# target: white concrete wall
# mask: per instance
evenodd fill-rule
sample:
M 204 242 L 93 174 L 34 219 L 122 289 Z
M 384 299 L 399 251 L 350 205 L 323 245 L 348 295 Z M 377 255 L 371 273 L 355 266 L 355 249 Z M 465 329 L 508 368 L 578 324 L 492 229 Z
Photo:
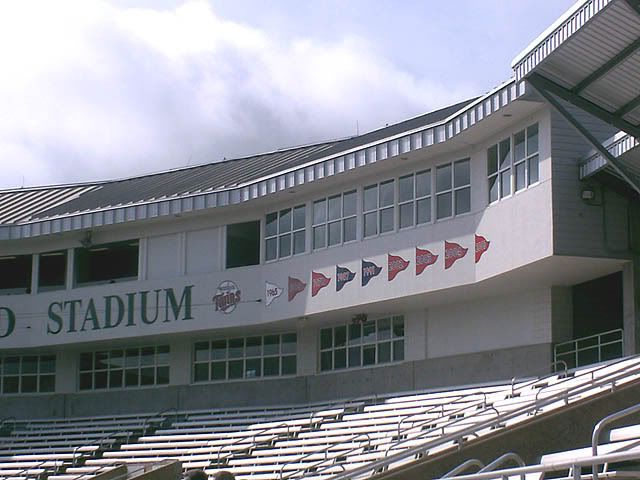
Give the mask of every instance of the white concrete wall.
M 426 334 L 428 357 L 433 358 L 508 348 L 526 345 L 541 344 L 551 342 L 551 293 L 548 288 L 509 295 L 485 298 L 468 302 L 462 301 L 456 304 L 434 307 L 429 310 Z

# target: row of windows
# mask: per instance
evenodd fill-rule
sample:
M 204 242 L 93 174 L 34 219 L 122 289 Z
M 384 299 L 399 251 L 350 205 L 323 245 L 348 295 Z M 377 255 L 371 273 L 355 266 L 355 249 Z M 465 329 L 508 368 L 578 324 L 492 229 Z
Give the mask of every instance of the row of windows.
M 398 218 L 398 228 L 403 229 L 431 222 L 433 217 L 439 220 L 466 213 L 471 210 L 470 159 L 465 159 L 436 167 L 434 176 L 430 169 L 365 186 L 362 195 L 362 237 L 366 238 L 394 231 L 396 227 L 396 215 Z M 312 205 L 312 250 L 343 244 L 357 239 L 357 190 L 352 190 L 314 201 Z M 265 260 L 269 261 L 305 252 L 306 241 L 305 232 L 306 209 L 305 204 L 267 214 L 265 221 Z M 435 189 L 435 205 L 432 201 L 432 193 Z
M 193 353 L 193 383 L 294 375 L 297 373 L 297 333 L 284 333 L 226 339 L 218 339 L 195 342 Z M 404 361 L 404 319 L 402 315 L 380 319 L 320 329 L 320 370 L 324 371 Z M 78 384 L 80 391 L 129 388 L 168 385 L 170 380 L 170 347 L 166 345 L 153 345 L 81 353 L 79 357 Z M 55 392 L 56 361 L 54 355 L 0 356 L 0 394 Z
M 297 337 L 295 333 L 287 333 L 243 338 L 221 339 L 196 343 L 194 349 L 194 382 L 220 381 L 224 380 L 289 375 L 295 375 L 297 360 Z
M 74 285 L 80 286 L 112 282 L 128 279 L 134 279 L 138 277 L 138 264 L 139 244 L 137 240 L 74 249 Z M 64 250 L 45 253 L 37 255 L 24 255 L 0 257 L 0 292 L 7 293 L 29 293 L 31 289 L 33 260 L 37 261 L 37 291 L 51 291 L 65 288 L 67 280 L 67 262 L 68 252 Z
M 55 373 L 56 367 L 55 356 L 51 355 L 28 355 L 24 356 L 12 356 L 0 357 L 0 393 L 4 394 L 21 393 L 43 393 L 55 391 Z
M 404 361 L 404 320 L 403 315 L 380 319 L 321 329 L 320 334 L 320 371 L 326 371 Z
M 117 349 L 84 353 L 80 354 L 79 377 L 79 390 L 105 389 L 160 385 L 165 385 L 169 383 L 169 346 L 165 345 L 136 348 Z

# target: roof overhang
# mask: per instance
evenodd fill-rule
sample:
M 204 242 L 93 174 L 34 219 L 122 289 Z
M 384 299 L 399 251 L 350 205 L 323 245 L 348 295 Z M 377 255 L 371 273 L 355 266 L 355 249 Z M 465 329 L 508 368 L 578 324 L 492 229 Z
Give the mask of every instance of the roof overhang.
M 511 79 L 467 105 L 444 120 L 331 155 L 242 184 L 211 191 L 183 194 L 159 199 L 66 214 L 48 218 L 24 218 L 8 224 L 0 224 L 0 240 L 14 240 L 101 227 L 183 214 L 239 204 L 275 194 L 376 163 L 401 158 L 419 150 L 445 144 L 474 129 L 480 124 L 485 125 L 487 120 L 495 118 L 497 112 L 504 110 L 526 94 L 525 83 Z
M 581 165 L 581 179 L 605 169 L 626 182 L 640 194 L 640 164 L 636 154 L 626 153 L 637 148 L 636 138 L 640 138 L 640 0 L 580 0 L 566 13 L 514 60 L 512 64 L 517 81 L 525 80 L 575 128 L 595 148 L 595 153 Z M 623 134 L 605 144 L 600 143 L 566 105 L 577 108 L 619 129 Z
M 581 0 L 566 14 L 513 61 L 512 65 L 517 80 L 536 78 L 542 78 L 546 86 L 556 94 L 635 137 L 640 137 L 640 0 Z

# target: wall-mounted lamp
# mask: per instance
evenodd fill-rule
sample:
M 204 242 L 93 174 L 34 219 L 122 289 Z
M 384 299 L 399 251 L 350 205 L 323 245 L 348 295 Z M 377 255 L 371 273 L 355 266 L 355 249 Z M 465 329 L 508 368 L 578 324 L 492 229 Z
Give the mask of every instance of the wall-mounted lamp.
M 586 188 L 581 191 L 581 196 L 582 200 L 587 201 L 591 201 L 596 198 L 595 197 L 595 191 L 591 188 Z
M 81 244 L 83 248 L 89 248 L 93 245 L 92 238 L 92 231 L 88 230 L 84 232 L 83 236 L 80 240 L 80 244 Z

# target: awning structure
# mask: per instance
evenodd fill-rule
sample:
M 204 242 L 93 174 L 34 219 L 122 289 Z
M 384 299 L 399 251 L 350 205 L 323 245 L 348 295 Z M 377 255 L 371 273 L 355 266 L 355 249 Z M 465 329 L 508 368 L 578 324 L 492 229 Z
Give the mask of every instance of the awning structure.
M 524 79 L 590 142 L 605 165 L 600 165 L 612 170 L 640 194 L 640 165 L 632 160 L 640 156 L 629 151 L 640 148 L 634 139 L 640 138 L 640 0 L 582 0 L 575 4 L 572 8 L 514 60 L 512 65 L 518 81 Z M 566 104 L 576 107 L 628 134 L 624 161 L 616 156 L 616 150 L 608 148 L 596 139 Z M 602 169 L 597 167 L 590 174 Z

